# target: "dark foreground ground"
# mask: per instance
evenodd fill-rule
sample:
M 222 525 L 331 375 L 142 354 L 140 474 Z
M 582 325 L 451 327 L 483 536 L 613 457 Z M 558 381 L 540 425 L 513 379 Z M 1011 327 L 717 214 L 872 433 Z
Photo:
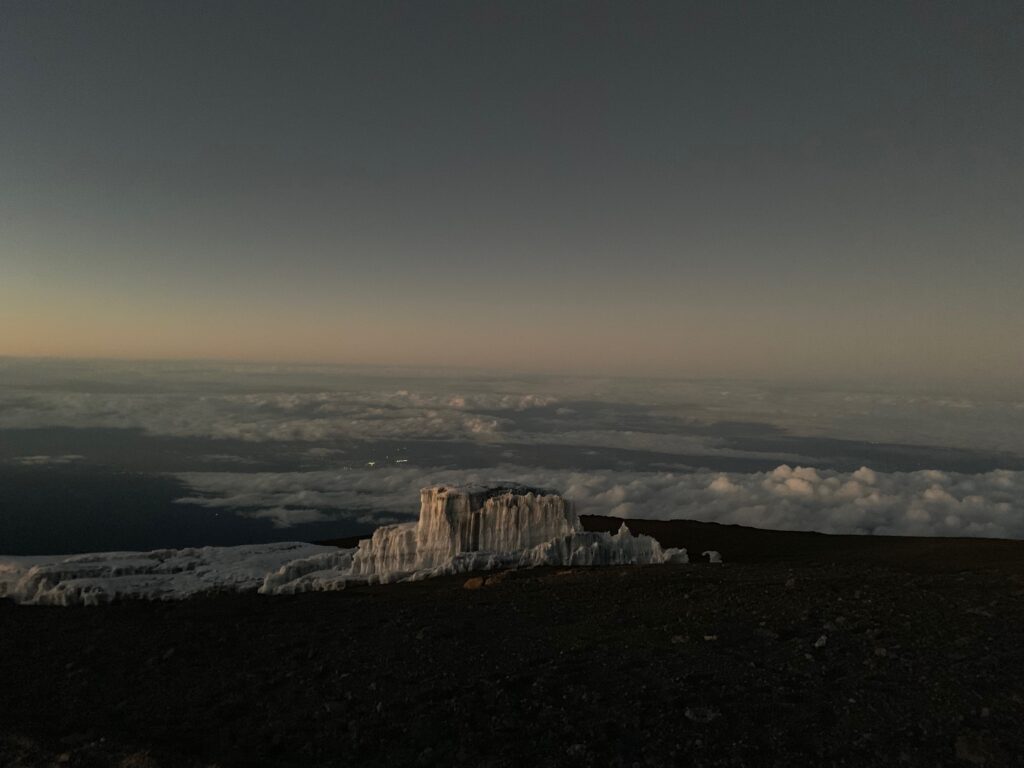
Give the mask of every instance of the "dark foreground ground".
M 726 565 L 522 571 L 469 590 L 464 577 L 284 598 L 226 596 L 163 604 L 137 603 L 89 609 L 20 608 L 0 601 L 0 764 L 19 766 L 346 766 L 832 766 L 1024 765 L 1024 543 L 836 538 L 682 523 L 639 525 L 667 540 L 681 536 L 693 551 L 712 545 L 725 553 Z

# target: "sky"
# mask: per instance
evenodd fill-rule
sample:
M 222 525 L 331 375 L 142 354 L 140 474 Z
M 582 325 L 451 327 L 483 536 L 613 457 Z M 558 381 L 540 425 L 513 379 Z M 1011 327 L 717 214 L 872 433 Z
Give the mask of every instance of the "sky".
M 1 0 L 0 16 L 0 355 L 123 358 L 185 358 L 484 368 L 597 375 L 882 379 L 913 383 L 946 380 L 1014 384 L 1024 377 L 1024 8 L 1019 2 L 409 2 L 46 2 Z

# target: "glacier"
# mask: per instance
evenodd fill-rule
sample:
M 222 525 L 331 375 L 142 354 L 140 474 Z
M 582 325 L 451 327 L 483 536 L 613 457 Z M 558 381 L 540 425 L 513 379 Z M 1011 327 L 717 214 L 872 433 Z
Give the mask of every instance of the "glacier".
M 571 502 L 552 491 L 507 484 L 496 486 L 432 486 L 420 490 L 420 518 L 414 522 L 382 526 L 356 548 L 346 549 L 294 542 L 259 545 L 88 554 L 63 557 L 0 557 L 0 595 L 24 604 L 69 605 L 96 605 L 118 599 L 182 599 L 192 595 L 221 591 L 254 591 L 268 595 L 343 589 L 351 584 L 382 584 L 476 571 L 547 566 L 635 565 L 690 562 L 685 549 L 663 549 L 653 537 L 633 535 L 624 523 L 616 534 L 585 532 Z
M 197 594 L 221 591 L 252 591 L 261 586 L 268 572 L 276 570 L 286 563 L 316 555 L 325 556 L 344 551 L 335 548 L 295 542 L 273 544 L 157 550 L 146 552 L 105 552 L 63 556 L 0 557 L 0 597 L 8 597 L 19 603 L 45 605 L 96 605 L 119 599 L 182 599 Z

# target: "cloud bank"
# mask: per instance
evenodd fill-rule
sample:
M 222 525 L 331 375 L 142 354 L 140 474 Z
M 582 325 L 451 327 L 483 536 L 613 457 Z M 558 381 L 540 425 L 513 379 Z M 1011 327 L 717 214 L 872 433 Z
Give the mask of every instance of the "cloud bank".
M 246 442 L 409 439 L 444 439 L 485 440 L 507 424 L 497 413 L 529 407 L 527 403 L 543 400 L 531 395 L 433 398 L 403 392 L 353 393 L 169 394 L 50 392 L 0 396 L 0 430 L 47 427 L 112 428 L 139 428 L 152 435 L 242 440 Z M 484 412 L 469 410 L 470 405 Z
M 412 439 L 490 442 L 549 442 L 568 432 L 567 440 L 640 447 L 665 452 L 703 452 L 720 446 L 698 427 L 718 423 L 761 425 L 803 436 L 1024 453 L 1024 404 L 1017 389 L 998 393 L 866 391 L 836 387 L 788 385 L 746 381 L 640 380 L 561 377 L 500 378 L 421 371 L 356 372 L 324 367 L 85 362 L 0 359 L 0 429 L 49 427 L 136 428 L 158 436 L 240 439 L 248 442 Z M 778 461 L 803 462 L 797 456 Z
M 316 512 L 327 518 L 357 519 L 369 524 L 416 514 L 419 487 L 435 483 L 514 481 L 557 489 L 576 503 L 579 513 L 655 519 L 689 519 L 789 530 L 809 530 L 837 533 L 1024 538 L 1024 472 L 1001 470 L 980 474 L 961 474 L 930 470 L 884 473 L 865 468 L 850 473 L 782 465 L 770 472 L 748 473 L 697 472 L 693 473 L 543 470 L 508 465 L 486 470 L 460 470 L 401 467 L 298 473 L 190 473 L 179 476 L 195 493 L 179 501 L 216 509 L 232 509 L 242 514 L 271 518 L 284 527 Z

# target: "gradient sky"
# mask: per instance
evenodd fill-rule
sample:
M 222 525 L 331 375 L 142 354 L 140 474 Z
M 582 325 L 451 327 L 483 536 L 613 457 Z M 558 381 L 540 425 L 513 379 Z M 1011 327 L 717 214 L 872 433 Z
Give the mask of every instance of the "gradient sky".
M 1020 381 L 1024 375 L 1024 3 L 1008 2 L 520 2 L 48 2 L 0 0 L 0 355 L 187 357 L 511 368 L 517 370 L 689 376 L 838 377 Z

